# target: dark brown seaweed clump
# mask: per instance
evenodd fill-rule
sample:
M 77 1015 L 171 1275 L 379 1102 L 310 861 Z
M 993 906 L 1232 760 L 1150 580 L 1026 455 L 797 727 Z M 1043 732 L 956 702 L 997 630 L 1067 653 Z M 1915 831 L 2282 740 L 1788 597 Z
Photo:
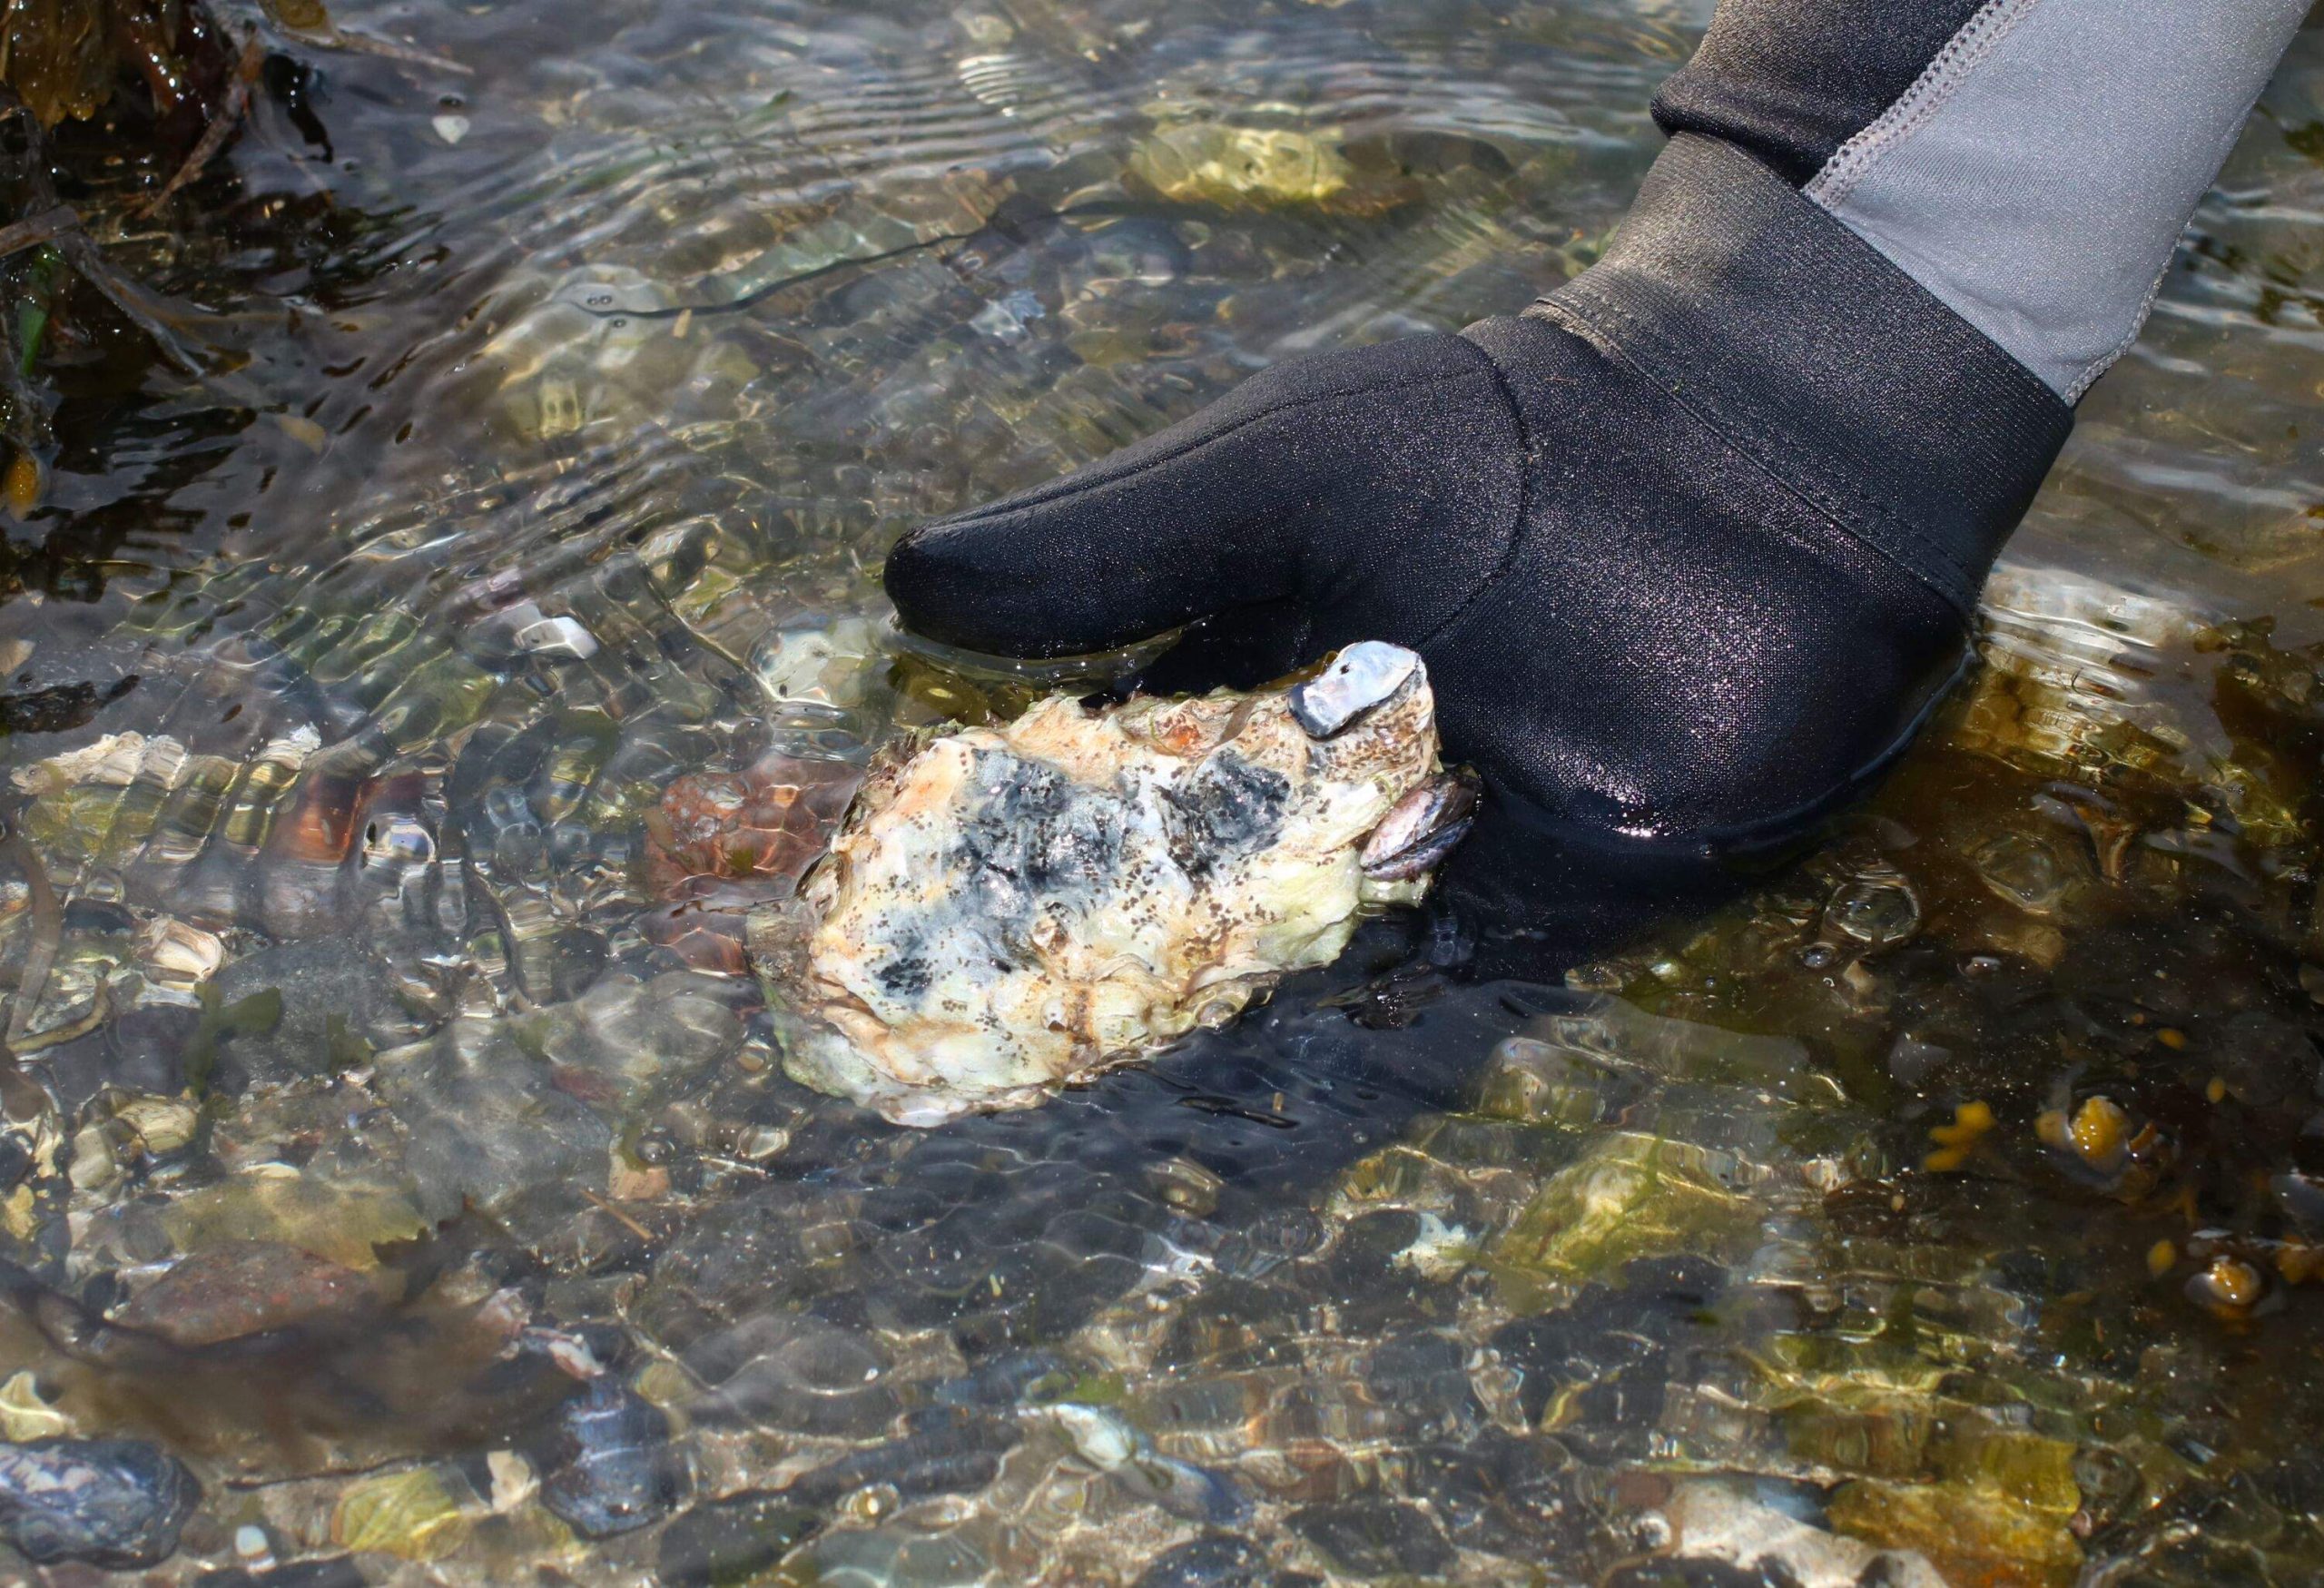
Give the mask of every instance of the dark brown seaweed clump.
M 328 151 L 328 139 L 303 97 L 310 73 L 290 48 L 346 44 L 318 0 L 268 0 L 263 12 L 240 15 L 192 0 L 11 0 L 0 20 L 0 513 L 20 526 L 38 518 L 58 465 L 103 468 L 104 424 L 58 423 L 66 409 L 106 416 L 139 396 L 154 370 L 202 387 L 234 429 L 235 391 L 212 378 L 219 360 L 200 346 L 201 311 L 171 296 L 175 279 L 207 276 L 229 238 L 254 242 L 237 205 L 214 201 L 237 181 L 217 157 L 244 127 L 253 91 L 272 94 L 308 142 Z M 27 547 L 20 535 L 0 543 L 0 593 L 28 587 L 74 598 L 94 595 L 123 527 L 84 514 L 67 534 L 59 525 L 45 546 Z M 328 201 L 282 215 L 275 226 L 330 223 Z M 206 177 L 200 206 L 181 197 Z
M 94 118 L 108 108 L 126 78 L 142 82 L 157 113 L 165 117 L 190 104 L 198 106 L 231 52 L 220 50 L 223 33 L 204 7 L 191 0 L 10 0 L 0 33 L 0 75 L 44 125 Z

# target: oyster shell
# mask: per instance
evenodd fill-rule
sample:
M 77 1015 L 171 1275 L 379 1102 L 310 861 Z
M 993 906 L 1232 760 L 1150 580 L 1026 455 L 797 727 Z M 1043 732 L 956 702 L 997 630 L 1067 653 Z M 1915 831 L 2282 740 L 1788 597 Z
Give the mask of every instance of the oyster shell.
M 1029 1105 L 1050 1084 L 1079 1078 L 1235 1016 L 1285 973 L 1332 961 L 1369 907 L 1416 899 L 1473 800 L 1433 797 L 1443 783 L 1432 694 L 1417 656 L 1406 666 L 1375 668 L 1379 694 L 1318 715 L 1302 685 L 1179 699 L 1140 697 L 1105 710 L 1052 695 L 1008 725 L 967 730 L 891 754 L 874 767 L 826 859 L 753 948 L 789 1010 L 785 1067 L 803 1083 L 871 1104 L 899 1123 L 931 1124 L 968 1110 Z M 1395 812 L 1396 854 L 1367 843 Z

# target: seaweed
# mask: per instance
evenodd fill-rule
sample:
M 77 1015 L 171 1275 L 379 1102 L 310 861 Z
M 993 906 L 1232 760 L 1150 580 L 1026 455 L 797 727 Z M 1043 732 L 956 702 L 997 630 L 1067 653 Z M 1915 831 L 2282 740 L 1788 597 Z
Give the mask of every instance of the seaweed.
M 45 506 L 52 472 L 88 442 L 86 425 L 57 419 L 67 406 L 107 415 L 158 371 L 206 399 L 218 427 L 239 429 L 261 405 L 218 348 L 206 310 L 170 293 L 208 275 L 192 269 L 224 235 L 249 230 L 221 155 L 247 127 L 254 95 L 280 100 L 302 139 L 326 151 L 330 142 L 309 97 L 307 56 L 332 48 L 407 54 L 337 28 L 320 0 L 268 0 L 256 10 L 192 0 L 0 0 L 0 511 L 20 525 L 50 520 L 46 544 L 0 538 L 0 594 L 29 587 L 67 598 L 92 599 L 109 580 L 122 528 L 87 513 L 71 520 Z M 328 195 L 267 222 L 264 231 L 340 225 Z

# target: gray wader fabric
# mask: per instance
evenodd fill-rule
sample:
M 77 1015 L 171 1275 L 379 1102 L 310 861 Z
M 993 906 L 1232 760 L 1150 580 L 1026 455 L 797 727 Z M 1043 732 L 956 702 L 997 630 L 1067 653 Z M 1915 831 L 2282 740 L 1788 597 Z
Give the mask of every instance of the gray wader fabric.
M 1656 113 L 1667 128 L 1718 135 L 1761 159 L 2073 403 L 2135 339 L 2177 241 L 2308 10 L 2309 0 L 1987 0 L 1961 18 L 1962 0 L 1724 0 L 1700 53 L 1659 95 Z
M 2300 0 L 1991 0 L 1951 42 L 1908 93 L 1838 151 L 1807 186 L 1807 193 L 2073 401 L 2132 342 L 2186 222 L 2221 165 L 2307 8 Z

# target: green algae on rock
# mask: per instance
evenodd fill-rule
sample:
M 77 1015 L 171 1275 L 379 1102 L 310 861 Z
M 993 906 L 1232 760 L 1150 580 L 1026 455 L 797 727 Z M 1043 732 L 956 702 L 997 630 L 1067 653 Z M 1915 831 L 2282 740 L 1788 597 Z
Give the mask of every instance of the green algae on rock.
M 1732 1160 L 1689 1143 L 1619 1130 L 1600 1136 L 1585 1148 L 1581 1157 L 1551 1176 L 1510 1225 L 1490 1242 L 1483 1258 L 1512 1311 L 1537 1311 L 1559 1294 L 1561 1287 L 1610 1276 L 1634 1258 L 1685 1253 L 1713 1257 L 1736 1255 L 1750 1242 L 1761 1217 L 1758 1204 L 1728 1184 L 1739 1168 Z

